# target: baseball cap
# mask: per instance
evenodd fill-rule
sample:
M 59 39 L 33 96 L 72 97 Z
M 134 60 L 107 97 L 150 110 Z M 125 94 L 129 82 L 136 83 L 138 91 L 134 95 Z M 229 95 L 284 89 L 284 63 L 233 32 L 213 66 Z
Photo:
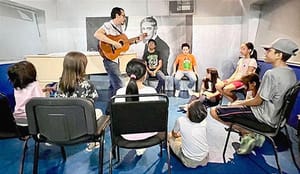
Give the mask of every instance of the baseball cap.
M 268 49 L 272 48 L 278 50 L 287 54 L 293 55 L 295 56 L 297 51 L 298 51 L 299 48 L 298 48 L 297 44 L 289 39 L 281 38 L 279 38 L 277 39 L 270 44 L 272 45 L 262 45 L 262 46 L 264 49 Z

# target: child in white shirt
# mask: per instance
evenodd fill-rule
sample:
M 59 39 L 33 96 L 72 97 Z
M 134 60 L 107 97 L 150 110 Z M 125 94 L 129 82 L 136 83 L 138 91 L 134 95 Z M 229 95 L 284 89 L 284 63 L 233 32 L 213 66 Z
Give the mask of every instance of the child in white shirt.
M 209 153 L 207 140 L 206 135 L 206 123 L 207 125 L 206 119 L 207 113 L 206 108 L 201 101 L 197 100 L 189 104 L 186 116 L 182 116 L 177 119 L 174 127 L 172 131 L 169 135 L 169 140 L 170 146 L 172 150 L 175 154 L 182 162 L 186 167 L 195 168 L 199 166 L 205 166 L 207 165 Z

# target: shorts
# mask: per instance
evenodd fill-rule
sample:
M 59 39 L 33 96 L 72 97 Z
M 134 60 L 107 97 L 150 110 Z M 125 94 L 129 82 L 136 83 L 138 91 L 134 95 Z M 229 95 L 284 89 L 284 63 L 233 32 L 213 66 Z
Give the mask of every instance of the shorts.
M 236 80 L 230 83 L 234 85 L 236 89 L 241 87 L 244 86 L 243 82 L 239 80 Z
M 235 118 L 246 118 L 249 120 L 251 120 L 259 122 L 251 110 L 252 109 L 248 106 L 219 106 L 215 108 L 218 115 L 221 120 L 226 122 L 230 122 Z
M 228 84 L 233 84 L 234 85 L 236 89 L 241 87 L 244 86 L 243 82 L 239 80 L 235 80 L 230 83 Z M 227 80 L 222 81 L 225 83 L 227 83 Z

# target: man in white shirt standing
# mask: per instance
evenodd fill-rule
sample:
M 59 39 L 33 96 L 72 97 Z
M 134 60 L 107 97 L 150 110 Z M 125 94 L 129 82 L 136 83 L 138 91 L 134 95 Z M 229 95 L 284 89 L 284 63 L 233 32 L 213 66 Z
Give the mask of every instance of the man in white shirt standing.
M 108 37 L 108 35 L 114 36 L 118 36 L 123 34 L 124 30 L 123 26 L 124 26 L 126 19 L 125 13 L 124 9 L 123 9 L 119 7 L 114 7 L 111 12 L 111 19 L 109 22 L 105 22 L 94 34 L 94 37 L 98 39 L 99 41 L 104 42 L 111 45 L 112 49 L 115 50 L 119 49 L 123 47 L 122 43 L 119 42 Z M 109 98 L 110 98 L 117 93 L 116 92 L 119 88 L 123 87 L 123 85 L 121 77 L 121 73 L 119 67 L 119 62 L 118 58 L 112 60 L 107 57 L 103 55 L 101 55 L 103 58 L 103 63 L 109 78 L 109 84 L 110 82 L 109 91 Z M 142 40 L 142 35 L 140 36 L 129 40 L 129 44 L 136 43 Z M 107 107 L 106 112 L 106 114 L 109 114 L 109 111 Z M 99 52 L 101 53 L 101 48 L 99 48 Z

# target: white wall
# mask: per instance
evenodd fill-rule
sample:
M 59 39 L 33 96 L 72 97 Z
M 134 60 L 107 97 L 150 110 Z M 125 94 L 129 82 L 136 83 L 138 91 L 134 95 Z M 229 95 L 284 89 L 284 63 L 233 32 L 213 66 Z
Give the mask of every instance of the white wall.
M 47 39 L 46 43 L 47 47 L 46 53 L 61 52 L 66 52 L 72 50 L 86 51 L 86 34 L 85 17 L 90 17 L 109 16 L 111 8 L 115 6 L 121 7 L 125 9 L 126 15 L 131 16 L 160 16 L 169 15 L 168 1 L 164 0 L 124 0 L 120 1 L 114 0 L 91 0 L 87 1 L 83 0 L 15 0 L 15 1 L 44 10 L 46 17 Z M 241 40 L 241 19 L 242 11 L 239 0 L 195 0 L 196 4 L 193 23 L 193 40 L 192 42 L 193 52 L 199 59 L 199 72 L 201 76 L 205 72 L 205 68 L 213 64 L 220 69 L 222 60 L 226 61 L 227 67 L 232 67 L 235 63 L 238 56 L 239 47 Z M 179 52 L 180 44 L 177 48 L 171 48 L 173 51 L 169 65 L 169 70 L 172 66 L 173 60 L 175 57 L 175 52 Z M 229 70 L 230 72 L 221 72 L 221 76 L 227 76 L 233 70 Z M 229 36 L 224 40 L 220 39 L 222 36 Z M 232 43 L 227 41 L 232 39 Z M 165 38 L 167 41 L 172 39 Z M 214 60 L 210 63 L 208 60 Z M 218 65 L 214 64 L 219 61 Z
M 110 16 L 110 10 L 115 6 L 121 7 L 125 9 L 126 15 L 133 16 L 147 15 L 145 8 L 147 7 L 146 2 L 148 1 L 140 0 L 125 0 L 121 1 L 113 0 L 108 1 L 104 0 L 56 0 L 15 0 L 15 2 L 21 3 L 41 9 L 45 11 L 46 19 L 47 37 L 46 46 L 47 44 L 47 49 L 46 53 L 61 52 L 66 52 L 72 50 L 86 51 L 86 34 L 85 17 L 89 17 Z M 126 10 L 128 9 L 134 9 L 132 10 Z
M 300 0 L 287 0 L 283 1 L 277 0 L 273 0 L 265 4 L 261 9 L 261 15 L 255 44 L 259 46 L 259 45 L 268 44 L 272 42 L 275 38 L 282 37 L 289 38 L 295 41 L 300 48 Z M 291 62 L 295 62 L 300 63 L 300 51 L 298 51 L 298 56 L 294 57 L 289 60 Z M 261 47 L 258 50 L 258 57 L 264 57 L 264 51 Z
M 229 76 L 233 70 L 239 55 L 239 47 L 242 42 L 250 41 L 255 43 L 257 49 L 260 57 L 263 57 L 263 50 L 259 48 L 261 44 L 269 43 L 279 36 L 290 37 L 300 45 L 300 0 L 290 0 L 286 1 L 274 0 L 195 0 L 196 5 L 193 17 L 192 38 L 192 44 L 193 52 L 198 59 L 200 77 L 205 74 L 205 68 L 213 66 L 219 69 L 221 77 L 225 78 Z M 73 0 L 13 0 L 16 2 L 40 9 L 45 11 L 45 24 L 46 31 L 42 32 L 44 51 L 45 54 L 56 52 L 66 52 L 71 50 L 86 51 L 86 28 L 85 17 L 98 17 L 109 16 L 112 7 L 117 6 L 124 8 L 127 16 L 169 16 L 168 0 Z M 178 48 L 171 48 L 173 51 L 171 59 L 173 59 L 178 51 L 179 45 Z M 299 57 L 292 59 L 300 62 Z M 163 40 L 172 41 L 172 39 L 165 38 Z M 171 67 L 172 61 L 170 61 L 169 68 Z M 136 26 L 138 34 L 139 26 Z M 131 36 L 135 33 L 127 33 Z
M 113 0 L 39 0 L 13 0 L 16 2 L 20 3 L 44 10 L 45 10 L 46 20 L 47 38 L 46 42 L 47 48 L 45 53 L 60 52 L 65 52 L 71 50 L 75 50 L 86 51 L 86 34 L 85 17 L 90 17 L 109 16 L 111 8 L 115 6 L 121 7 L 125 9 L 126 15 L 131 16 L 146 16 L 151 15 L 158 16 L 169 15 L 168 1 L 164 0 L 123 0 L 121 1 Z M 201 16 L 231 16 L 240 15 L 241 13 L 239 6 L 238 0 L 231 1 L 223 0 L 197 0 L 196 3 L 195 14 Z
M 218 69 L 220 77 L 224 79 L 230 76 L 234 70 L 239 56 L 239 52 L 241 33 L 241 23 L 242 19 L 240 16 L 234 17 L 198 17 L 194 17 L 193 34 L 193 53 L 197 56 L 199 72 L 200 77 L 204 77 L 207 67 L 214 67 Z
M 38 17 L 39 14 L 42 14 L 42 11 L 29 7 L 22 5 L 17 4 L 4 1 L 0 1 L 0 39 L 1 43 L 0 52 L 0 61 L 13 61 L 23 59 L 25 54 L 38 54 L 44 50 L 43 38 L 40 36 L 43 34 L 42 27 L 43 23 L 43 19 Z

